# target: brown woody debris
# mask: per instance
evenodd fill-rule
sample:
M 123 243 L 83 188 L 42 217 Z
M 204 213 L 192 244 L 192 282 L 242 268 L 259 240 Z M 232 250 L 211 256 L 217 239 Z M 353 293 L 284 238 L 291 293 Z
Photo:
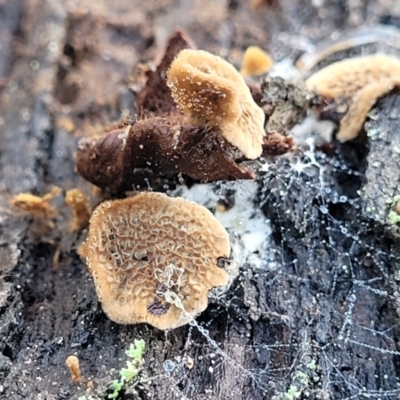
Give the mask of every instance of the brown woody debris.
M 228 281 L 228 273 L 217 266 L 218 259 L 229 257 L 230 249 L 228 234 L 218 220 L 204 207 L 181 198 L 170 198 L 163 194 L 151 192 L 144 192 L 134 197 L 103 203 L 95 210 L 91 218 L 89 236 L 78 252 L 85 261 L 94 278 L 96 289 L 104 311 L 116 323 L 127 324 L 146 322 L 160 329 L 172 329 L 185 324 L 207 307 L 207 292 L 213 287 L 226 285 Z
M 261 101 L 267 116 L 267 121 L 266 128 L 268 143 L 273 147 L 273 143 L 279 144 L 281 138 L 283 141 L 282 155 L 293 147 L 292 139 L 286 136 L 294 126 L 305 118 L 310 105 L 310 94 L 305 85 L 300 82 L 294 83 L 289 82 L 280 77 L 267 77 L 263 82 L 261 86 Z M 268 146 L 264 145 L 264 154 Z M 272 155 L 274 151 L 272 148 Z
M 324 68 L 310 77 L 305 83 L 310 91 L 314 91 L 325 99 L 341 102 L 346 102 L 348 107 L 348 112 L 342 119 L 340 123 L 340 128 L 336 138 L 340 141 L 345 142 L 354 139 L 362 129 L 367 115 L 371 108 L 378 98 L 383 96 L 389 92 L 395 87 L 400 85 L 400 60 L 391 56 L 380 54 L 360 57 L 349 59 L 334 63 Z

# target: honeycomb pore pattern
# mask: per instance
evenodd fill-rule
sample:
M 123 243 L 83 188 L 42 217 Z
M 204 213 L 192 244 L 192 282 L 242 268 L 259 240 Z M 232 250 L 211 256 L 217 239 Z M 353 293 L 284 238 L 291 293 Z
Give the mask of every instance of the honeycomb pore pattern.
M 181 198 L 170 198 L 163 194 L 146 192 L 130 198 L 103 203 L 94 211 L 90 221 L 90 228 L 87 240 L 79 249 L 80 255 L 85 259 L 94 279 L 98 296 L 107 315 L 116 322 L 125 324 L 146 322 L 160 329 L 168 329 L 180 326 L 188 322 L 190 317 L 194 317 L 207 307 L 207 293 L 212 287 L 227 285 L 228 273 L 217 265 L 217 259 L 229 257 L 230 249 L 228 234 L 218 220 L 204 207 Z M 181 310 L 169 301 L 171 294 L 178 298 L 188 315 L 184 315 Z

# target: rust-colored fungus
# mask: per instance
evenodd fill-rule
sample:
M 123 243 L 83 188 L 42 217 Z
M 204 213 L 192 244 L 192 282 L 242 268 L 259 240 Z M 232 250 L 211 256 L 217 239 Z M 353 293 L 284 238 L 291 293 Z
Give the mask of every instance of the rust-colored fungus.
M 260 156 L 262 152 L 263 139 L 265 135 L 264 128 L 265 115 L 261 108 L 255 103 L 249 89 L 240 73 L 230 64 L 222 58 L 201 50 L 186 49 L 181 51 L 172 63 L 167 75 L 167 84 L 171 90 L 172 96 L 186 117 L 189 123 L 201 126 L 208 126 L 219 130 L 226 141 L 237 148 L 247 159 L 254 159 Z
M 67 365 L 70 371 L 72 381 L 77 383 L 81 383 L 82 382 L 82 378 L 80 368 L 79 361 L 78 357 L 72 355 L 66 358 L 66 365 Z
M 61 189 L 58 187 L 54 187 L 50 192 L 41 197 L 27 193 L 21 193 L 16 195 L 11 199 L 11 203 L 16 207 L 22 210 L 33 214 L 43 218 L 55 218 L 58 214 L 57 210 L 49 203 L 52 199 L 56 197 L 61 193 Z
M 89 235 L 86 241 L 78 250 L 80 255 L 85 259 L 94 279 L 98 296 L 108 317 L 117 323 L 128 324 L 146 322 L 160 329 L 171 329 L 185 324 L 207 307 L 207 293 L 212 287 L 226 285 L 228 281 L 228 273 L 217 265 L 219 259 L 229 257 L 230 247 L 228 235 L 223 227 L 205 207 L 181 198 L 170 198 L 161 193 L 143 192 L 134 197 L 103 203 L 94 211 L 90 221 Z
M 346 101 L 348 104 L 348 112 L 341 121 L 337 139 L 342 142 L 354 139 L 362 129 L 366 116 L 377 99 L 390 91 L 396 86 L 400 86 L 400 60 L 391 56 L 380 54 L 360 57 L 349 59 L 334 63 L 324 68 L 310 77 L 306 82 L 307 87 L 310 91 L 314 91 L 318 94 L 327 99 L 332 99 L 336 101 Z
M 40 234 L 48 233 L 50 230 L 54 228 L 54 224 L 53 220 L 57 217 L 59 211 L 49 202 L 61 193 L 61 188 L 55 187 L 49 192 L 41 197 L 28 193 L 21 193 L 16 195 L 11 198 L 11 204 L 15 207 L 33 216 L 33 230 Z
M 245 77 L 253 75 L 254 76 L 263 74 L 269 71 L 273 65 L 273 61 L 270 55 L 263 50 L 257 46 L 249 46 L 246 50 L 243 56 L 241 69 L 240 73 Z
M 75 188 L 67 191 L 65 196 L 65 200 L 68 205 L 72 209 L 73 215 L 68 228 L 72 231 L 83 229 L 87 225 L 90 218 L 91 210 L 88 198 L 79 188 Z

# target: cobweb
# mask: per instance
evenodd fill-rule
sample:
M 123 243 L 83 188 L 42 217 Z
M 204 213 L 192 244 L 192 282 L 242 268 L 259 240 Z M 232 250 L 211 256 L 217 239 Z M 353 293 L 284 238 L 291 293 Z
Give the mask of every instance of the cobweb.
M 210 308 L 199 318 L 191 322 L 184 347 L 179 354 L 172 354 L 162 365 L 154 366 L 150 380 L 153 386 L 168 387 L 170 399 L 383 399 L 399 399 L 400 395 L 398 378 L 399 356 L 399 291 L 396 279 L 399 259 L 397 242 L 384 228 L 363 216 L 361 200 L 358 194 L 364 179 L 366 149 L 349 145 L 336 148 L 316 149 L 311 141 L 307 146 L 290 155 L 258 164 L 259 176 L 256 182 L 241 182 L 187 186 L 183 185 L 171 193 L 199 202 L 213 211 L 229 231 L 232 245 L 232 262 L 229 268 L 232 279 L 228 290 L 212 292 Z

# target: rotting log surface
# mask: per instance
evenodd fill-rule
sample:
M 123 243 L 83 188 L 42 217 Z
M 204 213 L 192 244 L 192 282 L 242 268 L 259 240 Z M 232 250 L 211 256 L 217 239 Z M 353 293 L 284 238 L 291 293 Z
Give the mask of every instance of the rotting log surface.
M 272 48 L 278 57 L 297 54 L 300 48 L 279 42 L 273 35 L 292 25 L 292 34 L 299 34 L 304 26 L 311 40 L 326 36 L 336 29 L 376 22 L 383 18 L 395 21 L 396 2 L 376 2 L 326 1 L 324 12 L 311 7 L 308 1 L 282 1 L 280 7 L 252 14 L 246 3 L 218 1 L 129 1 L 133 13 L 116 12 L 127 4 L 122 0 L 105 9 L 103 3 L 91 7 L 91 13 L 72 2 L 26 0 L 0 3 L 0 25 L 0 110 L 0 248 L 2 281 L 0 288 L 0 397 L 7 400 L 38 399 L 75 399 L 84 393 L 84 387 L 72 383 L 64 362 L 68 355 L 76 352 L 81 362 L 82 374 L 97 387 L 108 382 L 125 363 L 124 351 L 136 337 L 146 340 L 145 372 L 150 379 L 140 394 L 141 399 L 269 399 L 274 395 L 297 392 L 311 399 L 353 399 L 368 395 L 394 400 L 398 396 L 399 360 L 399 302 L 398 272 L 399 244 L 383 224 L 363 212 L 363 204 L 357 193 L 360 188 L 370 188 L 383 176 L 368 169 L 366 148 L 355 144 L 342 145 L 331 159 L 319 154 L 318 165 L 311 165 L 302 173 L 295 172 L 286 159 L 281 159 L 260 179 L 259 204 L 271 222 L 272 236 L 268 266 L 260 270 L 251 265 L 242 265 L 242 272 L 221 305 L 211 305 L 198 321 L 234 362 L 222 357 L 196 328 L 188 326 L 165 333 L 144 325 L 123 327 L 108 320 L 100 309 L 91 280 L 75 249 L 82 237 L 66 230 L 70 214 L 65 204 L 59 199 L 59 216 L 53 231 L 44 233 L 32 229 L 32 219 L 8 206 L 9 196 L 20 192 L 46 193 L 54 183 L 65 190 L 78 186 L 91 195 L 91 187 L 74 172 L 73 154 L 78 137 L 71 132 L 83 132 L 116 120 L 124 109 L 134 110 L 132 97 L 126 86 L 130 70 L 144 52 L 150 60 L 155 54 L 155 49 L 177 24 L 187 29 L 201 49 L 234 53 L 254 44 Z M 376 105 L 381 117 L 378 129 L 390 129 L 393 135 L 400 135 L 399 124 L 392 124 L 393 106 L 399 104 L 399 97 L 395 94 Z M 172 373 L 165 373 L 162 362 L 173 359 L 177 366 Z M 194 365 L 191 370 L 175 358 L 192 357 Z M 257 376 L 252 380 L 249 371 Z
M 371 118 L 366 125 L 366 132 L 369 138 L 369 150 L 367 158 L 368 168 L 366 172 L 366 180 L 360 195 L 363 201 L 363 209 L 365 214 L 381 223 L 387 222 L 387 216 L 391 209 L 394 197 L 399 195 L 399 184 L 400 177 L 395 166 L 399 165 L 400 159 L 400 137 L 398 124 L 400 103 L 399 96 L 399 90 L 395 89 L 393 93 L 388 96 L 375 107 L 371 114 Z

